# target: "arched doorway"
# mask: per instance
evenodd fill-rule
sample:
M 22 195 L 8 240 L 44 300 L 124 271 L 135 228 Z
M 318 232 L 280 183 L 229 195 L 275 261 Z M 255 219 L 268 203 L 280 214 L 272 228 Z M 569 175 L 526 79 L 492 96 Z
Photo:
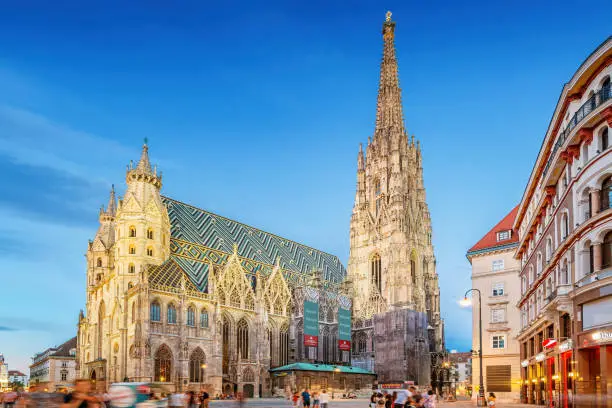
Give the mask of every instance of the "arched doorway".
M 243 392 L 245 397 L 248 398 L 253 398 L 254 396 L 254 385 L 252 384 L 245 384 L 243 387 Z
M 95 381 L 96 379 L 96 371 L 94 370 L 92 370 L 90 376 L 90 380 Z
M 228 383 L 226 383 L 224 387 L 224 393 L 228 395 L 233 393 L 232 386 L 232 384 Z

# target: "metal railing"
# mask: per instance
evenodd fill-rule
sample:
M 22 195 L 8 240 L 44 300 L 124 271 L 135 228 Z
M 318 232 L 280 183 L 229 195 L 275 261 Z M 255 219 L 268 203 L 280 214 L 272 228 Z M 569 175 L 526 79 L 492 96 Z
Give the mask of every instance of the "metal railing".
M 557 150 L 564 144 L 572 130 L 575 129 L 578 124 L 593 111 L 604 103 L 611 99 L 612 99 L 612 87 L 608 86 L 598 91 L 585 102 L 576 112 L 572 117 L 563 132 L 560 133 L 554 146 L 551 152 L 548 160 L 544 168 L 542 177 L 545 177 L 554 159 Z

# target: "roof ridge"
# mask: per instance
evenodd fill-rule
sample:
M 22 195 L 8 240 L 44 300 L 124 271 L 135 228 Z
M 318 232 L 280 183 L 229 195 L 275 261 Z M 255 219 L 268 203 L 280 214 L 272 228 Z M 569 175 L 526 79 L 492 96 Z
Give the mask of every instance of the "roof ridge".
M 340 261 L 338 256 L 322 250 L 303 244 L 291 239 L 287 238 L 281 236 L 250 225 L 244 223 L 231 218 L 226 217 L 213 212 L 193 205 L 164 195 L 161 195 L 162 199 L 166 199 L 192 208 L 197 210 L 202 211 L 223 219 L 237 223 L 244 226 L 264 233 L 278 238 L 292 242 L 302 247 L 311 249 L 320 253 L 325 254 L 338 259 L 339 263 Z M 187 242 L 192 242 L 190 241 L 184 241 Z

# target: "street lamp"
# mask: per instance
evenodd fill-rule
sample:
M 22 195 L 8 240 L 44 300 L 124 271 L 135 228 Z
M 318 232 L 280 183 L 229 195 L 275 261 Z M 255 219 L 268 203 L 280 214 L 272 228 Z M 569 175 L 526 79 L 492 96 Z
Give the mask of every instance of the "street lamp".
M 477 292 L 479 301 L 479 364 L 479 391 L 477 403 L 477 406 L 483 406 L 485 399 L 484 392 L 483 369 L 483 359 L 482 354 L 483 350 L 482 333 L 482 310 L 481 291 L 478 289 L 474 288 L 466 291 L 463 299 L 459 302 L 463 307 L 470 306 L 473 303 L 466 296 L 471 292 Z

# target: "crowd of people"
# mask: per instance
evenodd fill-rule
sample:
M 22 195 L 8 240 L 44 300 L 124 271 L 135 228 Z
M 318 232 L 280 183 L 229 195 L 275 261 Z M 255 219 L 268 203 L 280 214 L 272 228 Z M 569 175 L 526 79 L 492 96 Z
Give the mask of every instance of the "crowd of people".
M 437 404 L 437 396 L 431 389 L 424 393 L 419 393 L 416 388 L 416 387 L 412 386 L 407 390 L 401 390 L 390 392 L 386 391 L 373 393 L 370 398 L 370 408 L 436 408 Z
M 304 408 L 308 407 L 317 408 L 328 408 L 330 397 L 326 390 L 324 389 L 320 392 L 316 392 L 310 393 L 309 389 L 304 389 L 302 393 L 296 392 L 291 396 L 291 399 L 294 407 L 299 408 Z

